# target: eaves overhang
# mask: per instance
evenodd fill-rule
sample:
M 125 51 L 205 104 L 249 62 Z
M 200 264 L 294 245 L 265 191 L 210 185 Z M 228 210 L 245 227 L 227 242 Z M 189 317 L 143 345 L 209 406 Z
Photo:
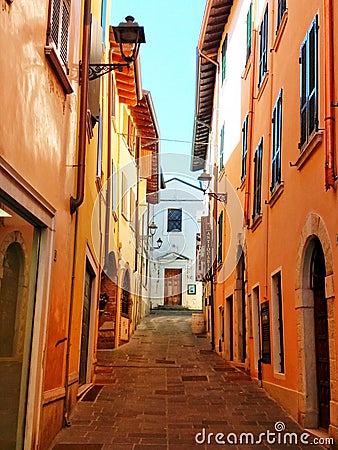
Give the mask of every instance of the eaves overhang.
M 141 169 L 141 177 L 147 179 L 147 203 L 158 203 L 159 199 L 159 190 L 161 187 L 161 183 L 159 159 L 160 137 L 159 128 L 151 95 L 149 91 L 143 90 L 143 95 L 136 105 L 130 108 L 131 115 L 136 129 L 140 144 L 140 149 L 139 162 Z
M 196 91 L 195 114 L 193 136 L 191 170 L 196 171 L 204 168 L 209 142 L 212 120 L 215 84 L 218 67 L 217 57 L 224 29 L 229 17 L 234 0 L 209 0 L 206 6 L 202 23 L 197 49 Z

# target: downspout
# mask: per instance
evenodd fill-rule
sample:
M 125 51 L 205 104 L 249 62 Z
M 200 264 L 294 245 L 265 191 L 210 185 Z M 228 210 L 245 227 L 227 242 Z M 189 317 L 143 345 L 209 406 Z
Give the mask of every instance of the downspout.
M 111 198 L 112 181 L 111 178 L 112 172 L 111 139 L 112 130 L 111 125 L 112 109 L 111 107 L 113 90 L 112 92 L 112 76 L 113 75 L 109 74 L 108 79 L 108 117 L 107 138 L 108 142 L 107 149 L 107 169 L 106 192 L 106 206 L 105 229 L 104 254 L 104 266 L 107 271 L 106 263 L 107 264 L 108 260 L 109 244 L 110 228 L 111 206 L 110 208 Z M 109 54 L 109 64 L 112 64 L 112 53 L 113 49 L 110 47 Z
M 83 202 L 84 198 L 85 164 L 86 156 L 87 113 L 88 103 L 88 94 L 89 72 L 88 74 L 89 64 L 90 34 L 91 28 L 91 0 L 84 0 L 84 7 L 83 30 L 82 53 L 81 76 L 81 91 L 79 127 L 79 139 L 78 162 L 77 188 L 76 199 L 71 195 L 70 202 L 70 209 L 72 215 Z
M 82 63 L 83 75 L 81 87 L 80 113 L 79 130 L 79 153 L 78 157 L 79 169 L 77 183 L 77 199 L 71 197 L 70 202 L 71 215 L 76 211 L 75 220 L 73 254 L 72 273 L 70 299 L 67 334 L 67 342 L 65 368 L 65 396 L 63 412 L 63 418 L 65 426 L 71 426 L 68 416 L 69 408 L 70 404 L 69 387 L 70 359 L 71 342 L 73 313 L 75 290 L 75 277 L 77 258 L 78 221 L 78 213 L 77 209 L 83 201 L 84 193 L 84 177 L 86 145 L 86 127 L 87 105 L 88 81 L 88 69 L 89 59 L 88 59 L 90 39 L 90 24 L 91 0 L 85 0 L 84 7 L 83 30 L 82 55 Z
M 254 104 L 255 75 L 256 55 L 256 48 L 257 30 L 253 29 L 252 32 L 253 36 L 252 43 L 252 69 L 250 84 L 249 111 L 248 136 L 248 148 L 246 164 L 247 168 L 246 169 L 246 184 L 244 204 L 244 225 L 248 227 L 250 222 L 249 214 L 250 204 L 250 196 L 251 174 L 252 147 L 253 126 Z
M 335 163 L 335 128 L 334 105 L 334 68 L 333 45 L 333 4 L 332 0 L 324 0 L 324 39 L 325 43 L 324 47 L 325 55 L 325 117 L 324 121 L 325 127 L 325 186 L 326 190 L 335 187 L 335 181 L 337 180 Z

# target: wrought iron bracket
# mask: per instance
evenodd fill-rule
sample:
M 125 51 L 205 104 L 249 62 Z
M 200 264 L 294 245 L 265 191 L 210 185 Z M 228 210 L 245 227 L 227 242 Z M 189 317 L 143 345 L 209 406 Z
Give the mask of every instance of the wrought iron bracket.
M 213 198 L 214 198 L 218 201 L 223 202 L 221 203 L 227 204 L 228 196 L 228 194 L 226 193 L 218 193 L 208 192 L 208 195 Z
M 89 64 L 89 80 L 94 80 L 112 71 L 117 70 L 121 72 L 123 71 L 123 67 L 130 67 L 130 63 L 122 63 L 106 64 L 102 63 L 100 64 Z

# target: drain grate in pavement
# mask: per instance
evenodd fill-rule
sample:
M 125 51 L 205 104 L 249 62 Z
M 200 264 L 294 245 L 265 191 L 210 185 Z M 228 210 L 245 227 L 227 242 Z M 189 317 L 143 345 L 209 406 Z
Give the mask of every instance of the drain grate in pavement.
M 199 352 L 201 354 L 214 354 L 214 351 L 212 350 L 201 349 Z
M 182 376 L 182 381 L 208 381 L 208 377 L 203 375 L 185 375 L 187 376 Z
M 52 450 L 101 450 L 103 446 L 103 444 L 56 444 L 53 448 Z
M 95 385 L 85 394 L 81 400 L 81 401 L 85 401 L 94 402 L 103 387 L 103 385 Z

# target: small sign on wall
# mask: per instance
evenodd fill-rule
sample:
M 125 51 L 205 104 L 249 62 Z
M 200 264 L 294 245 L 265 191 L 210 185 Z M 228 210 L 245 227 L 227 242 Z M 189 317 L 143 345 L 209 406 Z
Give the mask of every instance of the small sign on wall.
M 194 284 L 188 284 L 187 289 L 188 296 L 189 295 L 196 295 L 196 285 Z

